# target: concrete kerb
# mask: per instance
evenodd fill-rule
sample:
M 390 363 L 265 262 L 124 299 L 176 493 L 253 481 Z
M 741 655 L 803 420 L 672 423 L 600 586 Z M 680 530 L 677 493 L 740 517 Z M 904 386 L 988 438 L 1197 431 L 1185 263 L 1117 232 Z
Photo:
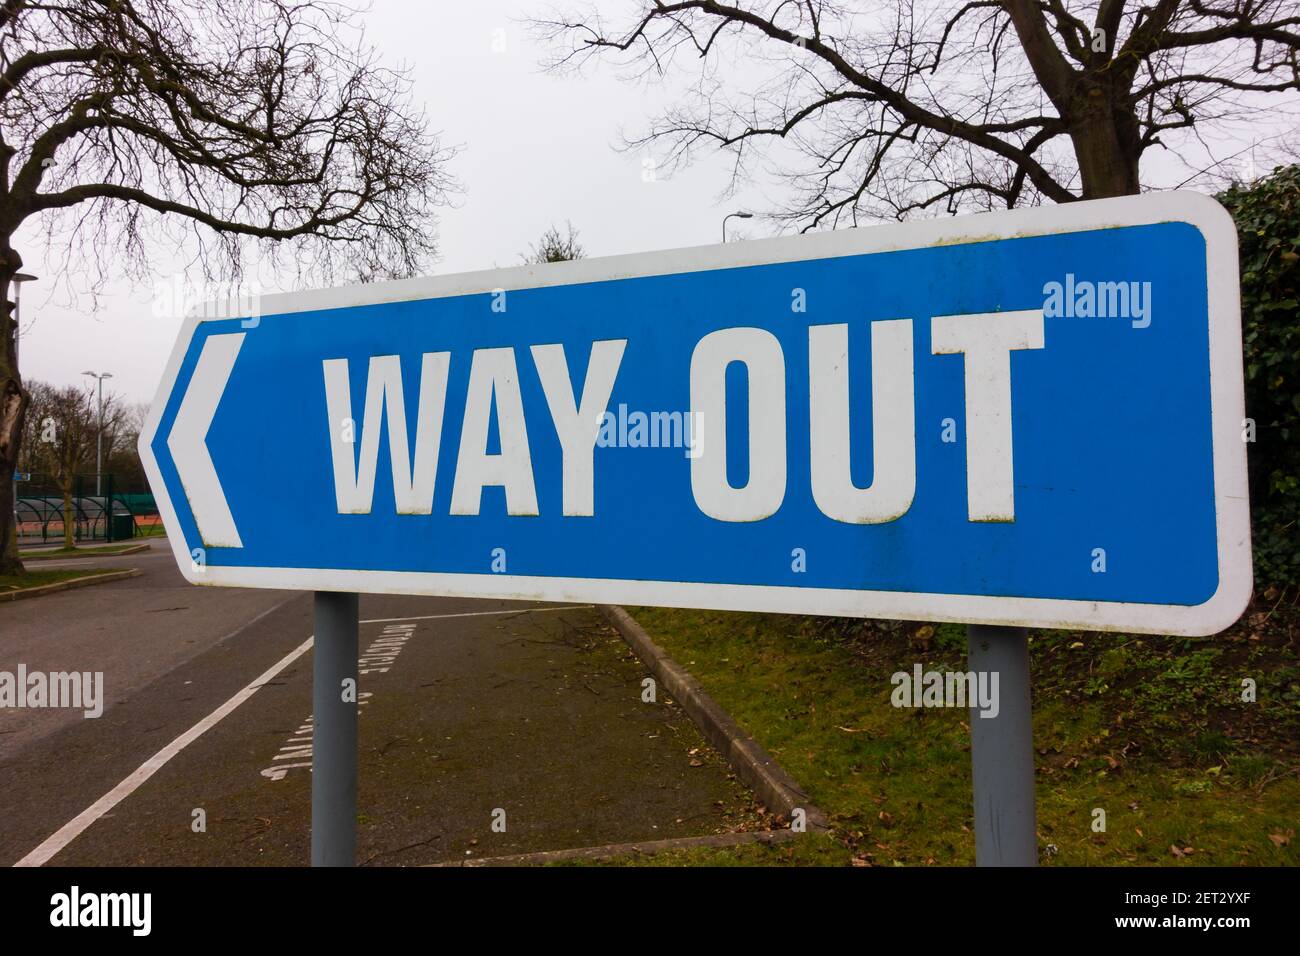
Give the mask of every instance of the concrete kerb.
M 138 544 L 126 546 L 118 550 L 111 547 L 100 547 L 88 548 L 72 553 L 60 553 L 57 549 L 44 553 L 20 552 L 20 559 L 24 561 L 63 560 L 77 560 L 110 557 L 122 557 L 147 551 L 151 548 L 147 542 Z
M 599 861 L 628 856 L 649 856 L 673 850 L 698 848 L 723 848 L 753 843 L 772 844 L 784 843 L 797 835 L 788 830 L 773 831 L 752 831 L 609 845 L 470 859 L 431 864 L 435 868 L 453 867 L 535 866 L 574 860 Z
M 111 582 L 139 576 L 142 572 L 137 569 L 128 569 L 99 575 L 90 575 L 57 582 L 41 586 L 0 593 L 0 603 L 38 597 L 57 592 Z
M 796 808 L 804 810 L 809 831 L 826 829 L 828 825 L 825 814 L 812 804 L 807 794 L 793 778 L 706 693 L 689 673 L 667 655 L 625 609 L 619 606 L 600 606 L 600 611 L 646 665 L 665 692 L 679 703 L 700 729 L 710 744 L 721 753 L 738 776 L 770 811 L 789 819 Z

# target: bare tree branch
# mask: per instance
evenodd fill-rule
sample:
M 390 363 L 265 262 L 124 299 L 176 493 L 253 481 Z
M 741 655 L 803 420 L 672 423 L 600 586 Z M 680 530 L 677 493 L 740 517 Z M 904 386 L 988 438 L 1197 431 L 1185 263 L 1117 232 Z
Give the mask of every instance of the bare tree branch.
M 1213 149 L 1203 131 L 1252 114 L 1256 97 L 1299 91 L 1300 0 L 1031 0 L 806 0 L 639 0 L 624 26 L 608 26 L 594 10 L 561 12 L 534 22 L 535 31 L 553 45 L 552 70 L 579 70 L 593 58 L 610 59 L 639 80 L 676 73 L 698 77 L 685 96 L 623 145 L 630 150 L 665 151 L 669 171 L 710 147 L 733 154 L 733 187 L 762 168 L 791 189 L 794 199 L 772 214 L 777 221 L 806 229 L 933 209 L 958 210 L 1133 193 L 1142 188 L 1141 159 L 1155 145 L 1183 154 L 1189 169 Z
M 195 237 L 204 274 L 239 275 L 247 242 L 257 243 L 273 257 L 276 243 L 290 243 L 298 269 L 315 280 L 415 275 L 436 255 L 436 212 L 455 187 L 446 170 L 453 151 L 442 147 L 410 100 L 408 75 L 385 68 L 359 38 L 356 9 L 332 0 L 6 0 L 0 4 L 0 444 L 0 574 L 20 568 L 12 532 L 12 480 L 28 400 L 16 367 L 9 283 L 24 261 L 13 239 L 23 225 L 35 222 L 65 252 L 90 263 L 111 263 L 137 275 L 148 273 L 146 236 Z

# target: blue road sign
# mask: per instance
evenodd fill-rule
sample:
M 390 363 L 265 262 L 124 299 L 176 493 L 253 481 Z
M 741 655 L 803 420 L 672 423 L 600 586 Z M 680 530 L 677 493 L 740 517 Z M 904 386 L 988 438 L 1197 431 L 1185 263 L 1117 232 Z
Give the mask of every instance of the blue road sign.
M 1251 588 L 1236 234 L 1227 213 L 1206 196 L 1166 194 L 268 297 L 247 314 L 200 313 L 185 322 L 139 445 L 182 572 L 197 584 L 646 604 L 1190 634 L 1215 633 L 1240 616 Z

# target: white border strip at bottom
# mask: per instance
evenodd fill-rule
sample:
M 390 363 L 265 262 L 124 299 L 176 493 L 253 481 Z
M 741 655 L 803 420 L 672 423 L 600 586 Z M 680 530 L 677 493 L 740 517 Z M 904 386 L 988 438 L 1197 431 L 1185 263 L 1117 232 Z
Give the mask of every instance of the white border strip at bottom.
M 495 574 L 455 574 L 386 571 L 226 567 L 208 565 L 191 579 L 201 585 L 363 592 L 466 598 L 489 598 L 571 603 L 630 604 L 778 613 L 793 613 L 951 622 L 1201 636 L 1217 633 L 1236 621 L 1250 593 L 1250 577 L 1233 581 L 1233 575 L 1223 574 L 1217 594 L 1201 605 L 1158 605 L 1117 602 L 753 585 L 548 577 Z

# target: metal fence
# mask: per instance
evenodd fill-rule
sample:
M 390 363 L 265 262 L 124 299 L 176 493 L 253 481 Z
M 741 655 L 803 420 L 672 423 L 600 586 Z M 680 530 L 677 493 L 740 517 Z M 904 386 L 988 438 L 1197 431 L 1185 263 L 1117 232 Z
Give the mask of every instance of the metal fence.
M 75 476 L 69 509 L 62 490 L 46 476 L 30 475 L 16 482 L 15 513 L 17 531 L 20 543 L 43 543 L 65 539 L 65 522 L 71 522 L 74 541 L 118 541 L 149 534 L 161 523 L 152 494 L 137 492 L 117 493 L 112 474 Z

